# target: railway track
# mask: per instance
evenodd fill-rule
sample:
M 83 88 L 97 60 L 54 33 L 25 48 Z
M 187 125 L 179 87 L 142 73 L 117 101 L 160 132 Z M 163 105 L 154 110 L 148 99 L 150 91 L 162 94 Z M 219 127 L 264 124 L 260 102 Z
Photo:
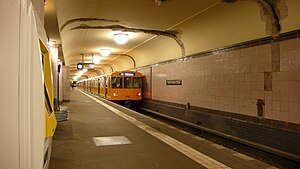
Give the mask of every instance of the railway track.
M 296 161 L 287 158 L 262 150 L 259 148 L 245 144 L 235 140 L 220 136 L 220 135 L 210 131 L 211 130 L 204 130 L 203 127 L 178 119 L 169 116 L 153 111 L 147 109 L 140 107 L 142 108 L 137 109 L 138 112 L 155 119 L 168 124 L 185 131 L 201 137 L 208 140 L 216 143 L 223 146 L 234 150 L 252 157 L 262 161 L 270 164 L 279 168 L 288 169 L 299 169 L 300 167 L 300 163 Z

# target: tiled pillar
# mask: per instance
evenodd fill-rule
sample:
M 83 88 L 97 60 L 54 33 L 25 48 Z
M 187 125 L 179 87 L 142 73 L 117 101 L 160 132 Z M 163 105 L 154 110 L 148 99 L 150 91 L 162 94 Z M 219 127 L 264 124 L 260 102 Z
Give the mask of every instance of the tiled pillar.
M 61 61 L 59 61 L 58 64 L 59 69 L 60 69 L 58 73 L 58 80 L 59 78 L 58 85 L 59 85 L 58 88 L 59 86 L 58 92 L 58 96 L 59 104 L 62 104 L 63 100 L 63 91 L 64 93 L 63 88 L 63 75 L 62 71 L 63 72 L 62 68 L 63 66 Z
M 58 48 L 56 47 L 52 47 L 50 48 L 51 54 L 51 62 L 52 70 L 53 86 L 54 103 L 54 106 L 56 111 L 59 110 L 58 103 L 58 86 L 57 82 L 58 83 L 57 77 L 58 69 L 57 71 L 58 59 Z
M 69 73 L 69 67 L 65 66 L 63 66 L 62 72 L 63 82 L 62 80 L 63 84 L 63 102 L 69 102 L 70 100 L 70 82 L 69 78 L 70 80 Z

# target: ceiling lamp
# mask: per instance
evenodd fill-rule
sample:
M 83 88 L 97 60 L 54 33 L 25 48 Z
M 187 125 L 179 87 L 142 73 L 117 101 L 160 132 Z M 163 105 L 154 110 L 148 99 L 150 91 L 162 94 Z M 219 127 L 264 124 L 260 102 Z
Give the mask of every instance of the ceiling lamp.
M 101 59 L 100 57 L 96 57 L 94 55 L 92 59 L 94 64 L 96 64 L 100 63 Z
M 118 34 L 114 34 L 114 40 L 117 42 L 115 43 L 121 44 L 125 44 L 128 40 L 128 34 L 122 33 L 116 33 Z
M 100 49 L 100 54 L 103 56 L 109 56 L 111 52 L 111 50 L 109 49 Z

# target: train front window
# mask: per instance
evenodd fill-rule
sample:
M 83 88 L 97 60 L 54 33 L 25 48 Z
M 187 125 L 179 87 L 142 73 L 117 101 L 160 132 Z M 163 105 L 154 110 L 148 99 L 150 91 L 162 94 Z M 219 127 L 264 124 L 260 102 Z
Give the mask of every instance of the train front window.
M 112 88 L 122 88 L 122 77 L 111 77 Z
M 125 77 L 124 80 L 125 86 L 123 87 L 127 88 L 131 88 L 132 86 L 132 84 L 131 77 Z
M 141 88 L 142 86 L 142 78 L 135 78 L 134 76 L 133 81 L 133 88 Z
M 124 80 L 125 86 L 123 87 L 128 88 L 141 88 L 142 86 L 142 78 L 138 78 L 134 77 L 133 78 L 129 77 L 125 77 Z

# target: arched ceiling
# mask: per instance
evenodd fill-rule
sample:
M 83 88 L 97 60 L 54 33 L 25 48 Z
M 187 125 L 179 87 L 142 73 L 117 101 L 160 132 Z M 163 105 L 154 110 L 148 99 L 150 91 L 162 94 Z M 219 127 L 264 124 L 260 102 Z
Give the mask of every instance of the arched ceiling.
M 84 54 L 84 62 L 92 62 L 92 53 L 95 57 L 99 57 L 99 48 L 110 48 L 113 54 L 107 57 L 102 57 L 101 61 L 90 74 L 102 74 L 111 72 L 113 70 L 133 69 L 135 65 L 138 67 L 148 65 L 157 62 L 187 55 L 210 49 L 257 38 L 272 35 L 271 31 L 266 29 L 267 25 L 266 18 L 271 17 L 271 25 L 277 24 L 283 19 L 287 18 L 287 7 L 300 5 L 299 1 L 293 0 L 207 0 L 114 0 L 47 0 L 45 7 L 45 25 L 48 36 L 52 39 L 61 44 L 64 55 L 65 65 L 70 66 L 71 76 L 77 74 L 76 64 L 82 61 L 82 54 Z M 125 31 L 129 33 L 129 41 L 123 45 L 116 44 L 113 38 L 115 32 Z M 287 24 L 282 27 L 285 32 L 299 27 L 299 23 L 295 24 Z M 274 2 L 275 6 L 263 6 L 265 2 Z M 277 4 L 282 8 L 283 13 L 278 13 Z M 293 12 L 290 17 L 296 17 L 300 12 Z M 279 26 L 275 25 L 275 32 Z
M 109 29 L 103 29 L 99 30 L 93 29 L 89 30 L 85 29 L 70 30 L 80 25 L 99 26 L 103 26 L 118 25 L 126 27 L 149 30 L 150 29 L 166 31 L 175 25 L 220 1 L 218 0 L 207 0 L 199 2 L 198 0 L 189 0 L 189 2 L 183 1 L 164 1 L 158 6 L 154 0 L 128 0 L 124 1 L 88 0 L 84 1 L 80 0 L 65 0 L 63 1 L 56 1 L 56 9 L 53 8 L 53 2 L 45 2 L 51 4 L 50 7 L 52 10 L 56 10 L 59 29 L 64 52 L 66 65 L 74 64 L 81 61 L 81 54 L 87 54 L 84 56 L 89 56 L 93 53 L 98 54 L 100 48 L 110 48 L 114 54 L 123 54 L 140 45 L 154 36 L 154 35 L 142 32 L 136 33 L 130 33 L 128 44 L 120 45 L 116 44 L 113 39 L 113 36 L 116 31 Z M 99 20 L 87 20 L 95 18 Z

